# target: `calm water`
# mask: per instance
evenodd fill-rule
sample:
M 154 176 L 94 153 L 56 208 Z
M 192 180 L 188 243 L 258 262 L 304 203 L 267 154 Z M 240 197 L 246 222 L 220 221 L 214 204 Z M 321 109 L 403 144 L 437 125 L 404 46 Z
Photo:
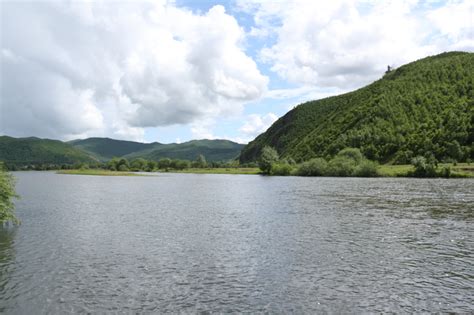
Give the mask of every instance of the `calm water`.
M 242 312 L 298 313 L 425 312 L 452 311 L 466 313 L 474 311 L 474 180 L 357 179 L 341 178 L 298 178 L 222 175 L 165 174 L 154 177 L 98 177 L 65 175 L 43 172 L 16 173 L 21 200 L 17 202 L 17 212 L 22 221 L 20 228 L 0 228 L 0 312 L 22 314 L 119 311 L 124 312 Z

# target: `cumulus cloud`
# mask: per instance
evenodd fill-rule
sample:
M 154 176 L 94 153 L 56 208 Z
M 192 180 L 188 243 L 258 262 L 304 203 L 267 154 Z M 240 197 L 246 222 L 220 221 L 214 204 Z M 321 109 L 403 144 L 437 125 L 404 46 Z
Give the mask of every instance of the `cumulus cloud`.
M 256 114 L 252 114 L 248 115 L 245 122 L 239 130 L 248 138 L 253 138 L 262 133 L 266 131 L 279 117 L 272 113 L 269 113 L 265 115 Z
M 226 13 L 223 6 L 215 6 L 202 15 L 163 2 L 141 1 L 108 5 L 103 2 L 72 2 L 2 3 L 1 18 L 1 117 L 0 132 L 15 135 L 34 135 L 58 138 L 69 138 L 81 135 L 109 135 L 140 140 L 143 136 L 143 128 L 176 124 L 187 124 L 232 113 L 240 112 L 245 102 L 259 98 L 266 90 L 268 78 L 261 74 L 255 62 L 243 51 L 245 33 L 234 18 Z
M 400 65 L 428 55 L 446 50 L 459 48 L 459 43 L 468 36 L 466 32 L 470 31 L 472 41 L 472 2 L 468 1 L 451 3 L 438 9 L 422 8 L 417 1 L 384 1 L 376 2 L 364 1 L 338 0 L 326 2 L 297 0 L 285 2 L 251 1 L 242 0 L 239 5 L 242 10 L 252 12 L 256 26 L 249 33 L 260 36 L 270 34 L 276 37 L 275 43 L 263 49 L 261 53 L 262 59 L 271 65 L 271 69 L 281 77 L 294 83 L 322 87 L 335 87 L 343 89 L 358 87 L 380 77 L 388 64 Z M 462 47 L 471 51 L 474 47 L 466 41 Z M 438 35 L 437 41 L 432 39 Z

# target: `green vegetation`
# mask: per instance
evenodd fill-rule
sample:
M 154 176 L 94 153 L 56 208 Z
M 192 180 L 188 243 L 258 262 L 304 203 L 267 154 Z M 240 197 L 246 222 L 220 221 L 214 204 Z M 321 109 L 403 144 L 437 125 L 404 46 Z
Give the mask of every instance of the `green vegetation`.
M 120 171 L 115 171 L 99 169 L 76 169 L 74 170 L 61 170 L 56 173 L 60 174 L 79 175 L 86 175 L 105 176 L 146 176 L 140 174 L 128 172 Z
M 32 137 L 28 138 L 14 138 L 6 136 L 0 136 L 0 161 L 4 161 L 6 167 L 10 170 L 16 170 L 21 168 L 26 169 L 49 169 L 63 164 L 72 165 L 76 163 L 92 163 L 99 162 L 93 156 L 70 145 L 70 144 L 55 140 L 41 139 Z
M 68 142 L 75 147 L 82 150 L 87 152 L 94 156 L 98 159 L 102 161 L 107 161 L 115 157 L 121 157 L 132 153 L 149 149 L 160 146 L 161 144 L 156 142 L 147 144 L 148 143 L 142 143 L 130 141 L 117 140 L 108 138 L 89 138 L 81 140 L 75 140 Z
M 358 148 L 368 159 L 385 164 L 409 164 L 414 157 L 421 156 L 441 162 L 461 162 L 474 159 L 474 53 L 452 52 L 423 59 L 400 67 L 387 73 L 383 78 L 363 88 L 346 94 L 301 104 L 282 117 L 267 130 L 244 148 L 240 156 L 240 162 L 245 163 L 258 160 L 266 146 L 274 147 L 281 157 L 302 162 L 317 158 L 331 160 L 341 150 L 348 147 Z M 347 159 L 338 159 L 329 163 L 328 168 L 346 175 L 353 168 Z M 363 174 L 368 168 L 373 169 L 373 165 L 367 164 L 358 168 Z
M 244 175 L 253 175 L 260 174 L 260 169 L 258 168 L 246 167 L 245 168 L 241 167 L 232 167 L 228 168 L 189 168 L 181 170 L 167 170 L 170 172 L 184 173 L 203 174 L 231 174 L 235 175 L 239 174 Z
M 14 209 L 13 198 L 17 197 L 14 187 L 15 187 L 15 183 L 13 178 L 4 168 L 3 164 L 0 163 L 0 225 L 10 222 L 18 224 L 19 222 L 14 213 Z
M 125 155 L 124 157 L 128 159 L 140 158 L 157 161 L 164 158 L 194 161 L 199 155 L 203 156 L 207 162 L 227 161 L 236 159 L 239 155 L 244 145 L 226 140 L 194 140 L 178 144 L 161 144 L 152 148 Z

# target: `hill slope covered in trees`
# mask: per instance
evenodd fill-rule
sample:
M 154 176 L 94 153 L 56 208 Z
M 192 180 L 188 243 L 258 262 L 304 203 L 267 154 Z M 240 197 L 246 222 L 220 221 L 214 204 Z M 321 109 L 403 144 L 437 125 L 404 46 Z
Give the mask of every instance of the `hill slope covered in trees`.
M 85 152 L 66 143 L 57 140 L 43 139 L 34 137 L 24 138 L 16 138 L 5 136 L 0 136 L 0 161 L 4 161 L 8 167 L 45 164 L 56 164 L 54 165 L 81 163 L 93 163 L 98 161 L 96 158 Z
M 226 140 L 193 140 L 191 141 L 178 144 L 174 143 L 170 144 L 163 144 L 158 146 L 129 154 L 125 156 L 127 159 L 140 158 L 157 161 L 158 159 L 166 158 L 188 160 L 195 160 L 198 155 L 203 155 L 207 161 L 225 161 L 234 159 L 238 157 L 244 145 Z
M 422 59 L 400 67 L 386 74 L 379 80 L 361 89 L 341 95 L 301 104 L 276 121 L 266 132 L 260 135 L 243 149 L 240 158 L 241 162 L 256 161 L 263 147 L 268 146 L 274 147 L 282 157 L 303 161 L 316 157 L 331 157 L 345 147 L 360 148 L 367 158 L 385 163 L 403 164 L 409 162 L 411 158 L 418 155 L 433 156 L 440 161 L 447 160 L 462 161 L 473 158 L 474 122 L 474 54 L 463 52 L 450 52 Z
M 107 138 L 102 138 L 94 137 L 90 138 L 70 141 L 69 143 L 75 147 L 88 152 L 104 162 L 114 157 L 121 157 L 128 154 L 135 152 L 153 148 L 163 145 L 157 142 L 151 143 L 143 143 L 130 141 L 118 140 Z

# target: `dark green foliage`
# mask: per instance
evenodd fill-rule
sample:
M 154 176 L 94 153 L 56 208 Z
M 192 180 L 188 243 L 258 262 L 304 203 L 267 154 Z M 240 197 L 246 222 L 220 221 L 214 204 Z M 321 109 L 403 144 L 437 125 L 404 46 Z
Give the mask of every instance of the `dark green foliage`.
M 4 168 L 3 164 L 0 162 L 0 226 L 7 222 L 19 223 L 18 219 L 14 216 L 14 207 L 13 198 L 17 197 L 14 189 L 15 183 L 13 178 Z
M 271 173 L 272 165 L 277 162 L 279 161 L 279 156 L 276 150 L 268 146 L 267 146 L 262 149 L 261 155 L 258 162 L 259 167 L 264 174 L 269 174 Z
M 286 162 L 276 162 L 271 165 L 270 173 L 271 175 L 282 176 L 287 176 L 291 174 L 293 169 L 293 167 L 289 164 Z
M 185 160 L 191 161 L 196 159 L 197 156 L 202 155 L 207 162 L 224 161 L 232 160 L 238 157 L 239 154 L 244 145 L 226 140 L 195 140 L 179 144 L 162 144 L 158 146 L 125 155 L 126 158 L 131 159 L 140 157 L 149 160 L 159 161 L 161 159 L 165 158 Z
M 359 90 L 345 94 L 299 105 L 282 117 L 267 130 L 243 149 L 240 158 L 241 164 L 257 160 L 263 147 L 270 146 L 276 149 L 283 159 L 291 157 L 300 162 L 316 157 L 330 158 L 346 147 L 359 148 L 366 158 L 384 163 L 390 162 L 400 164 L 409 163 L 413 157 L 432 153 L 435 158 L 440 161 L 450 158 L 460 161 L 474 158 L 474 53 L 452 52 L 423 59 L 400 67 L 387 73 L 383 78 Z
M 50 169 L 49 165 L 55 165 L 81 163 L 92 163 L 98 161 L 94 157 L 87 153 L 78 149 L 67 143 L 55 140 L 33 138 L 14 138 L 6 136 L 0 136 L 0 161 L 4 161 L 8 169 L 20 169 L 24 167 L 28 167 L 42 169 Z
M 323 176 L 328 173 L 327 172 L 328 164 L 326 160 L 322 158 L 314 158 L 310 160 L 302 163 L 301 164 L 298 168 L 296 174 L 300 176 Z
M 142 143 L 130 141 L 117 140 L 108 138 L 89 138 L 82 140 L 75 140 L 68 142 L 75 147 L 90 153 L 102 161 L 106 161 L 111 159 L 114 157 L 120 157 L 136 152 L 158 147 L 162 145 L 162 144 L 156 142 L 154 143 Z

